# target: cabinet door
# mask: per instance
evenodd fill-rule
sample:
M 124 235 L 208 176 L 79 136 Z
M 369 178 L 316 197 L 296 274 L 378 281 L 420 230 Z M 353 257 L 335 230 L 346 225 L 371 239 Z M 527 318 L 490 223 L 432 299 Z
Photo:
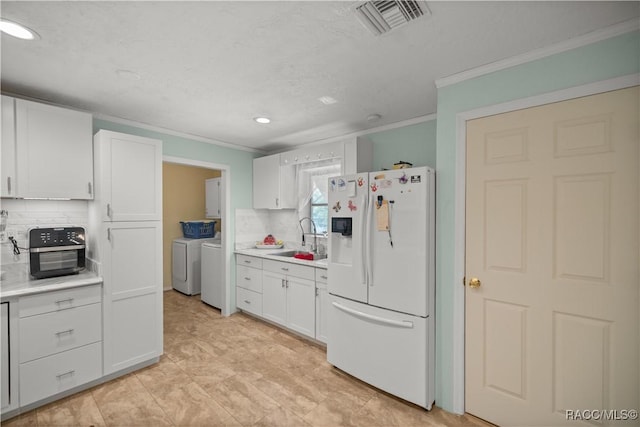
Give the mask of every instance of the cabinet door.
M 19 182 L 19 197 L 50 198 L 93 199 L 93 191 L 92 116 L 89 114 L 43 104 L 17 99 L 16 108 L 17 178 Z
M 285 280 L 286 296 L 287 320 L 287 327 L 293 330 L 311 337 L 315 337 L 315 282 L 311 280 L 294 277 L 289 277 Z
M 263 317 L 282 325 L 286 325 L 286 298 L 285 277 L 284 275 L 267 271 L 263 271 L 263 279 L 262 283 L 263 289 L 262 296 L 262 309 Z
M 205 214 L 206 218 L 220 218 L 221 212 L 221 190 L 220 192 L 221 178 L 212 178 L 205 181 L 206 205 L 206 210 Z
M 267 209 L 280 209 L 280 160 L 279 155 L 272 155 L 259 158 L 253 159 L 253 205 L 254 209 L 266 208 Z
M 95 150 L 97 154 L 95 161 L 97 174 L 99 178 L 97 191 L 101 209 L 103 221 L 152 221 L 161 220 L 162 216 L 162 141 L 153 139 L 106 131 L 101 131 L 96 134 L 94 141 Z
M 328 325 L 327 320 L 327 316 L 329 309 L 328 305 L 329 301 L 327 289 L 325 283 L 322 287 L 316 284 L 316 311 L 315 338 L 319 341 L 327 343 L 327 331 Z
M 159 356 L 162 352 L 162 240 L 160 222 L 127 222 L 123 223 L 106 223 L 103 230 L 104 254 L 102 264 L 102 273 L 104 280 L 104 323 L 104 375 L 109 374 Z
M 0 348 L 1 354 L 1 370 L 0 374 L 1 388 L 0 392 L 1 404 L 0 408 L 3 409 L 10 405 L 9 395 L 10 397 L 9 374 L 9 363 L 10 359 L 9 352 L 9 315 L 8 310 L 9 304 L 7 303 L 0 304 L 1 316 L 0 326 L 3 328 L 0 334 L 1 344 Z
M 1 98 L 1 139 L 1 187 L 1 197 L 16 197 L 16 161 L 15 118 L 15 99 L 4 95 Z

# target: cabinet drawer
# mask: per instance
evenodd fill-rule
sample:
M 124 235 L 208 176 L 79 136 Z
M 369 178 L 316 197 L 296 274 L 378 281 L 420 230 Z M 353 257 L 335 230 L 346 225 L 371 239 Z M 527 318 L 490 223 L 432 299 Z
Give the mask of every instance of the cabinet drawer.
M 19 316 L 21 318 L 45 313 L 58 311 L 95 303 L 101 302 L 101 285 L 92 285 L 77 288 L 48 292 L 29 296 L 21 297 L 19 301 Z
M 240 254 L 236 254 L 236 263 L 238 266 L 241 265 L 249 266 L 254 268 L 261 269 L 262 269 L 263 265 L 263 261 L 262 258 L 254 257 Z
M 237 307 L 245 311 L 252 313 L 256 315 L 262 316 L 262 295 L 256 292 L 252 291 L 242 288 L 236 288 L 237 300 Z
M 20 320 L 19 325 L 20 341 L 19 346 L 20 352 L 19 361 L 23 363 L 39 358 L 93 343 L 101 340 L 101 304 L 92 304 L 76 308 L 27 317 Z
M 327 269 L 315 268 L 315 281 L 317 282 L 326 284 L 328 279 L 328 271 Z
M 53 395 L 97 379 L 102 375 L 101 369 L 102 363 L 102 344 L 99 342 L 29 362 L 20 365 L 20 405 L 24 406 Z
M 297 264 L 270 260 L 265 259 L 263 262 L 263 268 L 264 270 L 276 273 L 284 274 L 288 276 L 292 276 L 311 280 L 315 280 L 315 268 L 310 266 L 305 266 Z
M 243 265 L 238 265 L 236 273 L 236 283 L 237 287 L 244 288 L 255 292 L 262 293 L 262 270 L 245 266 Z

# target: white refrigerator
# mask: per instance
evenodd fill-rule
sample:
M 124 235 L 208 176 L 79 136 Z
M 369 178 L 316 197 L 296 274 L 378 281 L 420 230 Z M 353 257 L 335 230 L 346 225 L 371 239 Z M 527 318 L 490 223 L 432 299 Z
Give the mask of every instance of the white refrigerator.
M 376 387 L 430 410 L 434 400 L 435 327 L 433 318 L 435 309 L 435 172 L 428 167 L 419 167 L 342 176 L 329 179 L 329 223 L 328 290 L 330 295 L 327 355 L 329 363 Z

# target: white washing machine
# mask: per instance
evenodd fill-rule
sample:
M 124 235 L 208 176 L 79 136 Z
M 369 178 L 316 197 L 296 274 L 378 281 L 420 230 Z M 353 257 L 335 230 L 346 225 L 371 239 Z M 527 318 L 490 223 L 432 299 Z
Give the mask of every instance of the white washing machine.
M 202 256 L 201 275 L 202 279 L 201 296 L 201 300 L 205 303 L 222 310 L 223 300 L 223 290 L 224 282 L 222 272 L 223 256 L 220 240 L 217 239 L 211 242 L 202 243 Z
M 193 295 L 200 294 L 201 290 L 201 248 L 203 243 L 215 240 L 211 238 L 200 239 L 180 238 L 174 240 L 172 246 L 172 287 L 176 290 L 187 295 Z

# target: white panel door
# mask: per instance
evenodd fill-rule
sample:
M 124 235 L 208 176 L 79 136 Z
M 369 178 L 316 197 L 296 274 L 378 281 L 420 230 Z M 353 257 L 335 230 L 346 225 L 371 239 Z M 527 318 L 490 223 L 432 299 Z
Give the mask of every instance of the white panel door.
M 162 352 L 162 239 L 160 222 L 124 222 L 120 223 L 104 223 L 104 237 L 105 247 L 102 265 L 104 281 L 104 373 L 108 374 L 159 356 Z
M 286 299 L 285 276 L 279 273 L 275 273 L 264 270 L 262 273 L 262 316 L 281 325 L 286 325 Z
M 466 279 L 480 278 L 480 287 L 466 287 L 466 411 L 500 425 L 637 425 L 638 420 L 571 420 L 568 411 L 637 409 L 640 403 L 638 334 L 639 258 L 639 92 L 637 87 L 474 120 L 467 123 Z M 608 411 L 603 417 L 620 416 Z
M 0 409 L 3 409 L 10 404 L 9 364 L 10 360 L 9 355 L 9 303 L 2 303 L 0 306 L 0 311 L 1 319 L 0 326 L 2 329 L 0 333 L 0 338 L 1 342 L 0 347 L 1 356 L 0 359 L 1 363 L 0 380 L 1 385 L 0 394 L 1 402 Z
M 16 197 L 16 151 L 15 128 L 15 98 L 1 95 L 1 153 L 0 157 L 1 165 L 0 173 L 1 171 L 0 195 L 3 197 Z
M 16 99 L 16 130 L 17 170 L 21 197 L 52 198 L 93 199 L 93 159 L 92 136 L 92 118 L 90 114 L 24 100 Z
M 370 194 L 368 223 L 370 236 L 369 277 L 369 304 L 402 312 L 424 317 L 428 315 L 430 306 L 428 296 L 433 274 L 432 247 L 429 242 L 430 229 L 429 219 L 433 217 L 431 198 L 434 179 L 433 171 L 425 167 L 402 170 L 388 171 L 371 173 L 369 181 Z
M 325 283 L 316 282 L 316 301 L 315 312 L 316 316 L 315 321 L 315 339 L 327 344 L 328 338 L 328 326 L 329 304 L 329 295 Z
M 100 206 L 100 216 L 103 221 L 156 221 L 162 219 L 162 141 L 153 139 L 101 130 L 94 138 L 95 156 L 95 167 L 97 179 L 97 201 Z
M 206 218 L 220 218 L 221 214 L 221 178 L 213 178 L 205 180 L 205 205 L 206 210 L 205 214 Z
M 161 197 L 162 193 L 161 172 L 161 164 L 162 148 L 160 142 L 153 140 L 111 138 L 111 189 L 110 196 L 113 221 L 150 220 L 160 220 L 162 212 Z
M 287 311 L 287 326 L 291 329 L 311 337 L 315 337 L 315 309 L 316 305 L 315 288 L 315 282 L 311 280 L 294 277 L 288 277 L 285 282 Z
M 272 155 L 253 159 L 253 208 L 280 209 L 280 159 L 279 155 Z

